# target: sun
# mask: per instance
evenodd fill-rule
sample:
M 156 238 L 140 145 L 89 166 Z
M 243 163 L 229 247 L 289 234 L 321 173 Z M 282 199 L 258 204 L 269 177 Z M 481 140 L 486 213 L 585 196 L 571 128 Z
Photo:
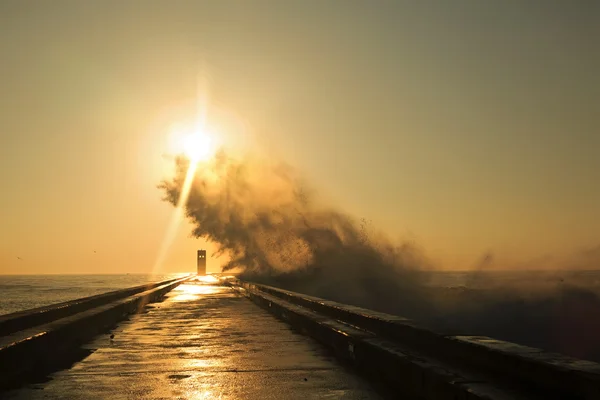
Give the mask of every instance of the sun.
M 201 132 L 194 133 L 183 136 L 182 143 L 183 153 L 192 161 L 205 161 L 211 158 L 214 154 L 214 146 L 210 136 Z
M 217 147 L 214 135 L 210 133 L 207 129 L 188 129 L 180 127 L 175 127 L 172 129 L 171 142 L 171 151 L 177 154 L 182 154 L 193 162 L 207 161 L 213 157 L 216 152 Z

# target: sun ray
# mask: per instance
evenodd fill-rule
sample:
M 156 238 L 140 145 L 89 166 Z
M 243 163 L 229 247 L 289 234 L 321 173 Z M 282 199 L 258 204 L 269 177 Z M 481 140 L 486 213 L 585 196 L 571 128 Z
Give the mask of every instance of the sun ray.
M 206 152 L 209 148 L 194 147 L 204 144 L 208 146 L 207 139 L 201 139 L 206 136 L 208 100 L 208 81 L 205 75 L 199 75 L 198 84 L 196 118 L 192 135 L 190 137 L 190 147 L 185 153 L 189 160 L 189 165 L 177 205 L 170 220 L 159 250 L 156 260 L 152 269 L 152 274 L 156 274 L 162 267 L 175 238 L 178 230 L 185 217 L 185 209 L 187 202 L 198 167 L 198 164 L 204 159 L 202 151 Z

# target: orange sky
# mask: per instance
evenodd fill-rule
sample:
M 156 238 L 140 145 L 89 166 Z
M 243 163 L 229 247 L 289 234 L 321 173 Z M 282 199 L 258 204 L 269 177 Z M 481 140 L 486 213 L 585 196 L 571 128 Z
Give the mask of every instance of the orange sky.
M 0 199 L 0 273 L 96 273 L 193 271 L 196 250 L 206 244 L 189 237 L 189 226 L 183 224 L 163 264 L 154 265 L 173 211 L 155 186 L 171 172 L 172 164 L 162 156 L 169 151 L 169 127 L 194 116 L 198 73 L 206 73 L 210 82 L 210 119 L 222 144 L 242 151 L 252 146 L 297 167 L 325 199 L 399 239 L 414 239 L 441 268 L 471 269 L 487 250 L 493 252 L 500 264 L 534 266 L 600 246 L 600 137 L 599 28 L 600 6 L 593 2 L 545 2 L 540 4 L 447 2 L 431 5 L 404 2 L 306 1 L 291 4 L 277 1 L 169 2 L 84 2 L 59 0 L 31 5 L 26 2 L 3 2 L 0 7 L 0 177 L 3 189 Z M 209 258 L 209 268 L 218 269 L 219 262 Z

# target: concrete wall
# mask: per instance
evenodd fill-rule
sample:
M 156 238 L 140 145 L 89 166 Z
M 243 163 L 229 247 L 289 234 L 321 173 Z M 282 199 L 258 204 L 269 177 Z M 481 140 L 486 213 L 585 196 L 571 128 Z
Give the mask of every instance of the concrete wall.
M 62 306 L 51 314 L 56 318 L 49 322 L 24 329 L 0 338 L 0 391 L 11 388 L 45 375 L 52 371 L 66 366 L 86 355 L 80 346 L 98 334 L 107 330 L 131 314 L 141 311 L 146 304 L 160 300 L 168 292 L 189 278 L 166 281 L 151 285 L 150 289 L 140 292 L 138 287 L 121 291 L 102 297 L 94 296 L 94 301 L 85 301 L 93 298 L 82 299 Z M 79 311 L 82 304 L 87 304 L 85 311 Z M 26 311 L 21 317 L 28 321 Z M 130 296 L 131 291 L 138 292 Z M 38 314 L 35 309 L 31 314 Z M 90 303 L 97 306 L 89 307 Z
M 477 390 L 489 391 L 510 382 L 520 392 L 529 390 L 548 398 L 600 399 L 600 364 L 577 359 L 487 337 L 435 332 L 419 326 L 409 319 L 330 301 L 272 287 L 245 282 L 239 282 L 252 300 L 304 332 L 309 334 L 329 347 L 340 357 L 355 364 L 361 369 L 374 370 L 394 385 L 399 375 L 412 376 L 406 383 L 415 379 L 421 383 L 408 390 L 412 393 L 427 398 L 445 398 L 427 396 L 418 389 L 426 381 L 448 395 L 450 399 L 461 398 L 476 389 L 466 387 L 467 382 L 479 382 Z M 507 398 L 517 398 L 517 394 L 509 393 Z
M 66 317 L 107 303 L 112 301 L 134 295 L 171 282 L 177 281 L 179 279 L 173 279 L 165 281 L 145 284 L 125 289 L 118 290 L 84 298 L 23 311 L 0 316 L 0 336 L 3 336 L 52 321 L 57 319 Z

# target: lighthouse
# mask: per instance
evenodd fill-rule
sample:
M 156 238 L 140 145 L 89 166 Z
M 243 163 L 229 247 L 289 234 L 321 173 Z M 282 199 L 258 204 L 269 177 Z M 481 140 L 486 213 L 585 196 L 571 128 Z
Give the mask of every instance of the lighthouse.
M 198 250 L 197 253 L 197 274 L 200 275 L 206 275 L 206 250 Z

